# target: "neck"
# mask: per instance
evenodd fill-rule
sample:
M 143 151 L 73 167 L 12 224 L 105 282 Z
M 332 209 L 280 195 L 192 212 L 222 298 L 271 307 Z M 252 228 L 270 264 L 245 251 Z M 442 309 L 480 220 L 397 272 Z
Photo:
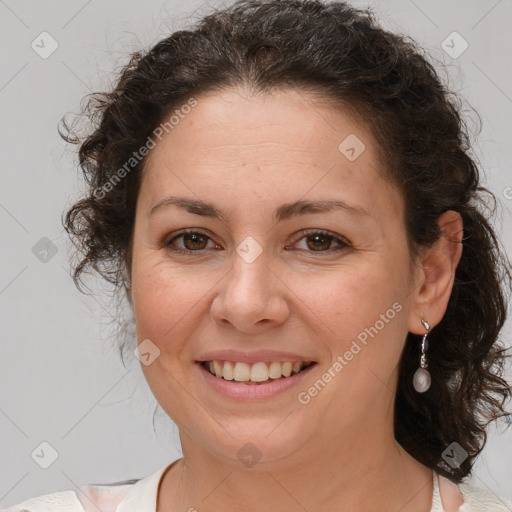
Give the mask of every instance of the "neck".
M 338 435 L 321 444 L 309 449 L 305 447 L 284 459 L 268 462 L 260 461 L 251 468 L 244 467 L 239 461 L 221 459 L 193 444 L 186 438 L 182 439 L 184 458 L 175 463 L 163 477 L 160 488 L 157 512 L 170 512 L 176 510 L 200 510 L 205 512 L 229 509 L 235 504 L 238 512 L 265 512 L 269 510 L 292 512 L 302 509 L 310 511 L 334 509 L 369 512 L 387 510 L 399 510 L 403 512 L 430 511 L 432 494 L 432 471 L 415 460 L 394 440 L 392 433 L 383 429 L 380 433 L 359 431 L 356 438 Z M 333 446 L 333 440 L 338 441 L 338 446 Z

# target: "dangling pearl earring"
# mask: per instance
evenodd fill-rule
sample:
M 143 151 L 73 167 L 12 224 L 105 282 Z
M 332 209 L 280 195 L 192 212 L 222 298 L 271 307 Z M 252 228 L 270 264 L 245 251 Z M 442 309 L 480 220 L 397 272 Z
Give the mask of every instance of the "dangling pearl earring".
M 427 332 L 423 336 L 421 343 L 421 348 L 420 367 L 415 371 L 413 378 L 413 384 L 414 388 L 418 393 L 422 393 L 427 391 L 430 387 L 431 383 L 431 375 L 427 369 L 428 365 L 426 357 L 426 352 L 428 349 L 428 344 L 427 337 L 430 330 L 430 326 L 428 322 L 421 320 Z

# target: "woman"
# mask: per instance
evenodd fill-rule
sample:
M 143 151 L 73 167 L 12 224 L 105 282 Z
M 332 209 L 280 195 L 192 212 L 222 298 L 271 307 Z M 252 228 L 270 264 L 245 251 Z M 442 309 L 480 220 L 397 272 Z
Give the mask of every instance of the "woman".
M 83 272 L 92 267 L 125 292 L 136 319 L 139 360 L 153 394 L 179 429 L 184 456 L 145 479 L 48 495 L 26 501 L 8 510 L 211 511 L 379 510 L 422 511 L 512 510 L 512 502 L 463 482 L 485 442 L 485 425 L 504 415 L 509 389 L 501 375 L 505 354 L 498 335 L 505 320 L 510 269 L 491 226 L 481 211 L 479 172 L 470 154 L 457 104 L 415 44 L 381 29 L 371 16 L 342 2 L 246 0 L 205 17 L 193 30 L 177 32 L 144 54 L 134 55 L 113 92 L 94 96 L 88 107 L 99 123 L 80 146 L 80 163 L 90 187 L 88 195 L 66 212 L 65 226 L 84 253 L 74 275 L 78 286 Z

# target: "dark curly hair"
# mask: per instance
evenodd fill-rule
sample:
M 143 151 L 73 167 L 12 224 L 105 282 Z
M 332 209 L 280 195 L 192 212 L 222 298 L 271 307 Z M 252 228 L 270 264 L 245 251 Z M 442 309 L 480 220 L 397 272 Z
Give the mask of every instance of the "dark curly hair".
M 503 376 L 507 353 L 498 336 L 506 318 L 511 279 L 510 264 L 490 223 L 496 209 L 496 197 L 480 184 L 479 167 L 471 155 L 470 137 L 462 115 L 462 101 L 443 84 L 428 56 L 409 38 L 381 29 L 370 10 L 358 10 L 343 2 L 324 3 L 318 0 L 241 0 L 226 8 L 214 10 L 187 30 L 177 31 L 145 52 L 136 52 L 120 73 L 114 91 L 90 95 L 82 108 L 93 125 L 84 136 L 77 136 L 71 123 L 62 122 L 61 135 L 69 142 L 80 144 L 79 161 L 89 192 L 63 215 L 63 223 L 75 245 L 80 259 L 74 269 L 74 281 L 80 290 L 84 272 L 94 270 L 117 288 L 128 292 L 125 273 L 130 264 L 129 248 L 134 225 L 135 209 L 145 158 L 133 160 L 134 152 L 144 146 L 161 122 L 193 97 L 243 85 L 258 93 L 289 87 L 314 93 L 364 120 L 379 145 L 385 177 L 403 193 L 406 210 L 406 228 L 412 262 L 422 248 L 429 247 L 441 236 L 437 220 L 447 209 L 460 213 L 464 226 L 463 250 L 446 314 L 430 335 L 429 357 L 433 383 L 428 391 L 419 396 L 412 388 L 412 376 L 418 365 L 418 336 L 409 333 L 399 364 L 399 379 L 395 402 L 395 436 L 400 445 L 423 464 L 458 483 L 471 472 L 474 460 L 486 443 L 486 426 L 506 413 L 504 405 L 512 392 Z M 458 468 L 445 464 L 441 453 L 455 440 L 469 455 Z M 491 197 L 493 208 L 484 200 Z

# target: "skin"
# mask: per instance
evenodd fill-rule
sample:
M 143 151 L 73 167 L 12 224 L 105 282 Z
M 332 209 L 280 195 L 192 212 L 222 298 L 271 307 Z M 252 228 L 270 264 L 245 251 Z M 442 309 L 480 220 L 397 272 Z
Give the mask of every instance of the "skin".
M 148 156 L 139 195 L 129 263 L 132 299 L 139 342 L 149 338 L 161 353 L 143 372 L 158 402 L 179 428 L 184 456 L 166 471 L 158 493 L 158 512 L 184 510 L 219 511 L 235 506 L 237 511 L 397 510 L 402 512 L 431 510 L 432 472 L 405 452 L 393 436 L 393 407 L 399 358 L 408 332 L 424 335 L 423 318 L 435 328 L 445 313 L 462 247 L 462 223 L 459 213 L 447 212 L 438 220 L 444 234 L 433 248 L 423 251 L 412 272 L 404 224 L 404 203 L 397 189 L 381 178 L 378 147 L 367 129 L 343 111 L 325 107 L 313 94 L 286 89 L 259 97 L 239 88 L 198 97 L 198 104 L 155 147 Z M 206 350 L 231 348 L 242 350 L 271 349 L 301 354 L 319 363 L 301 386 L 262 402 L 236 401 L 220 396 L 204 383 L 194 363 Z M 361 331 L 372 325 L 397 302 L 403 307 L 306 406 L 298 402 L 297 393 L 308 389 L 351 345 Z M 300 215 L 275 223 L 271 214 L 279 206 L 299 200 L 338 199 L 365 209 L 369 216 L 356 216 L 342 210 Z M 171 204 L 148 215 L 154 204 L 171 195 L 211 202 L 225 214 L 225 220 L 202 216 Z M 208 237 L 197 245 L 180 237 L 172 242 L 176 248 L 200 248 L 187 256 L 172 252 L 167 245 L 184 228 L 196 228 Z M 349 134 L 356 134 L 366 148 L 356 160 L 350 162 L 337 147 Z M 260 243 L 262 254 L 249 264 L 235 250 L 248 235 Z M 250 468 L 243 465 L 236 453 L 249 441 L 261 452 L 261 460 Z M 336 239 L 322 239 L 320 252 L 306 229 L 326 230 L 350 244 L 338 251 Z M 457 496 L 447 511 L 461 503 Z

